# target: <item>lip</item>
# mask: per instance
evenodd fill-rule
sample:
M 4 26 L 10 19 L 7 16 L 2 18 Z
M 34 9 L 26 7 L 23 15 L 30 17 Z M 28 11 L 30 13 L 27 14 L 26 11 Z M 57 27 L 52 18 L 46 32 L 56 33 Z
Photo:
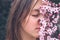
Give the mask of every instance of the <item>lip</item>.
M 40 28 L 36 28 L 37 31 L 40 31 Z

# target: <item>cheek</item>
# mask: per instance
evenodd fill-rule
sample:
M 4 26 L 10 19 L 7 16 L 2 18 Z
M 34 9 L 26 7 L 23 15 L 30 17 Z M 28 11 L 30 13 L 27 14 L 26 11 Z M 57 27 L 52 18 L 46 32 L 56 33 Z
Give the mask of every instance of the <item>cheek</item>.
M 37 22 L 38 22 L 37 18 L 35 18 L 31 16 L 29 19 L 28 24 L 28 25 L 32 27 L 36 27 L 37 26 Z
M 30 35 L 34 37 L 38 37 L 38 31 L 36 31 L 35 27 L 36 29 L 36 21 L 32 19 L 30 20 L 29 20 L 25 27 L 25 31 Z
M 29 19 L 28 19 L 26 24 L 24 24 L 26 25 L 22 27 L 28 32 L 34 32 L 35 29 L 37 25 L 37 23 L 36 19 L 32 18 L 34 17 L 29 17 Z
M 31 16 L 28 20 L 27 25 L 26 23 L 26 28 L 28 28 L 32 30 L 35 28 L 36 22 Z
M 28 20 L 28 18 L 26 19 L 27 23 L 23 26 L 24 31 L 30 35 L 34 37 L 38 37 L 38 32 L 35 28 L 37 27 L 37 19 L 32 17 L 31 15 Z
M 28 32 L 32 32 L 34 30 L 36 22 L 33 18 L 28 16 L 25 21 L 25 23 L 24 21 L 22 25 L 24 26 L 22 26 L 24 30 Z
M 36 26 L 37 24 L 37 19 L 32 17 L 32 16 L 28 17 L 26 19 L 26 25 L 27 27 L 32 28 Z

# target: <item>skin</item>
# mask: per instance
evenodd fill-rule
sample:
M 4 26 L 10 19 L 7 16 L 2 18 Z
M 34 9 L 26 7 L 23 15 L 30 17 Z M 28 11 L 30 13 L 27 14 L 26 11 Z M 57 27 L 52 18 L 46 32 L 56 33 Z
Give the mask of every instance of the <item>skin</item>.
M 22 22 L 22 27 L 20 29 L 21 35 L 23 39 L 24 40 L 37 40 L 35 39 L 39 37 L 39 30 L 41 30 L 37 28 L 40 28 L 41 24 L 39 22 L 40 19 L 45 17 L 40 13 L 37 11 L 35 10 L 38 10 L 40 5 L 41 5 L 41 0 L 38 0 L 38 1 L 34 7 L 33 8 L 30 14 L 28 14 L 28 15 L 25 20 L 25 21 Z M 36 0 L 33 2 L 35 3 L 36 1 Z

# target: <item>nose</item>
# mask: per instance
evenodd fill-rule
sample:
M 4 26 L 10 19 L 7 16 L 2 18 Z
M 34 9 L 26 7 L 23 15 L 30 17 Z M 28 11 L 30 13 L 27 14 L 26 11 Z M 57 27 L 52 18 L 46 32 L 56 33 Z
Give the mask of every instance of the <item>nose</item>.
M 38 23 L 40 23 L 40 21 L 42 20 L 38 19 Z
M 44 18 L 39 18 L 38 20 L 38 24 L 42 26 L 42 22 L 44 21 Z
M 38 23 L 38 24 L 42 26 L 41 20 L 39 18 Z

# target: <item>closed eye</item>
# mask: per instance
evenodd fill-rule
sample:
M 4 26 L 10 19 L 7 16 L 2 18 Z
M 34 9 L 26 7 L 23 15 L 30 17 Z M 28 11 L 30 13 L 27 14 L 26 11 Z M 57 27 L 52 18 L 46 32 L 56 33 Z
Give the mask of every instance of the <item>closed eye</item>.
M 38 9 L 36 9 L 32 10 L 32 13 L 31 13 L 33 17 L 38 17 L 39 15 L 40 14 Z
M 40 15 L 38 14 L 34 15 L 31 16 L 35 17 L 38 17 Z

